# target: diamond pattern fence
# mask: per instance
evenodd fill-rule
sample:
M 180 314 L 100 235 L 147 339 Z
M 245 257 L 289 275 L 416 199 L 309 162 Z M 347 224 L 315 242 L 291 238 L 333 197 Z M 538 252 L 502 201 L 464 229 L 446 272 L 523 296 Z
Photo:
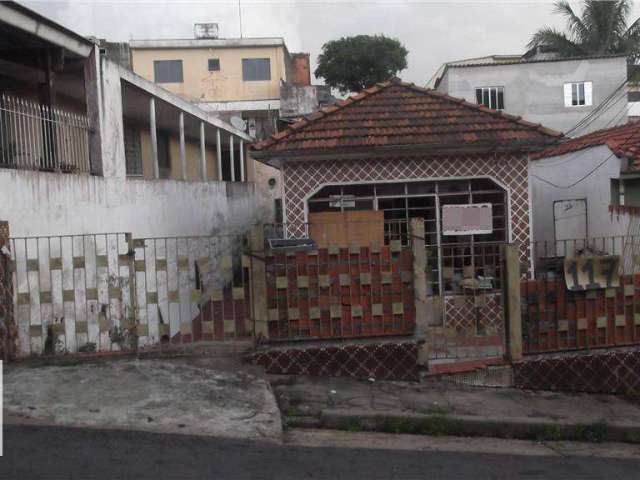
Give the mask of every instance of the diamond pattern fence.
M 629 350 L 597 352 L 569 355 L 571 354 L 533 357 L 514 364 L 514 382 L 517 387 L 526 389 L 577 392 L 626 394 L 636 396 L 640 395 L 640 349 L 627 349 Z
M 418 380 L 418 346 L 413 342 L 383 342 L 385 343 L 367 344 L 333 345 L 302 348 L 291 348 L 271 349 L 254 354 L 250 359 L 253 363 L 264 367 L 267 373 L 274 374 L 321 376 L 349 376 L 359 378 L 414 381 Z

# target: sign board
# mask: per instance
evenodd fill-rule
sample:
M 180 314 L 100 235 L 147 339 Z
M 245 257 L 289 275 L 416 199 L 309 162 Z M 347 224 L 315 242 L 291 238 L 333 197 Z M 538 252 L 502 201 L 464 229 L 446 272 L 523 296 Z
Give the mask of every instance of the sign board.
M 564 259 L 564 273 L 567 289 L 571 291 L 579 291 L 595 289 L 612 288 L 619 287 L 620 283 L 619 272 L 620 256 L 616 255 L 584 255 L 571 258 Z
M 446 205 L 442 206 L 442 229 L 443 235 L 460 235 L 489 234 L 493 232 L 492 204 L 488 203 L 480 203 L 480 204 Z

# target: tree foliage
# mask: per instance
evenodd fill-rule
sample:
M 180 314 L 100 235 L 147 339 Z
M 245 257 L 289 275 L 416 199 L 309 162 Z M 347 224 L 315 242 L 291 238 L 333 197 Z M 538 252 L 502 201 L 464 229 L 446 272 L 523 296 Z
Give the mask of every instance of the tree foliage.
M 339 90 L 343 93 L 359 91 L 378 82 L 386 81 L 407 67 L 407 56 L 408 52 L 402 44 L 396 39 L 389 38 L 383 35 L 359 35 L 351 37 L 345 37 L 325 43 L 318 58 L 318 65 L 315 71 L 315 76 L 324 79 L 326 84 Z
M 567 24 L 566 33 L 553 28 L 545 27 L 537 31 L 532 37 L 527 47 L 532 48 L 540 46 L 546 46 L 558 52 L 561 57 L 569 57 L 591 55 L 620 54 L 628 54 L 630 62 L 636 61 L 640 53 L 640 18 L 629 24 L 629 17 L 633 3 L 632 0 L 583 0 L 583 8 L 580 16 L 574 12 L 568 1 L 563 0 L 554 2 L 554 12 L 565 17 Z

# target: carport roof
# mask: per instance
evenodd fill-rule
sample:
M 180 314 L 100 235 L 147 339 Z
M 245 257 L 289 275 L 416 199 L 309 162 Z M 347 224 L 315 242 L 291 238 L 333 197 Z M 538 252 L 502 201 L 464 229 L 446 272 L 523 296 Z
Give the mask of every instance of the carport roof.
M 339 150 L 347 152 L 382 147 L 421 147 L 431 150 L 466 147 L 525 149 L 534 146 L 540 147 L 556 141 L 563 134 L 520 118 L 452 97 L 440 92 L 393 79 L 370 88 L 335 105 L 321 110 L 294 124 L 285 130 L 252 146 L 255 156 L 264 158 L 296 154 L 331 153 Z

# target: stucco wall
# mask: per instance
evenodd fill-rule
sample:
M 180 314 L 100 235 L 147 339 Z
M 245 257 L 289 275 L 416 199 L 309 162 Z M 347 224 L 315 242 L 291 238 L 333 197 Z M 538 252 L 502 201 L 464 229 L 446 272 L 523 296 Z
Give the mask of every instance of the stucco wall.
M 278 99 L 280 80 L 286 80 L 285 52 L 283 47 L 255 47 L 253 48 L 204 48 L 182 49 L 132 49 L 132 62 L 134 72 L 149 80 L 154 81 L 154 60 L 183 60 L 183 83 L 161 83 L 163 88 L 194 101 L 217 101 Z M 271 81 L 242 81 L 242 58 L 269 58 L 271 65 Z M 220 71 L 208 72 L 208 58 L 218 58 L 220 62 Z
M 230 231 L 247 225 L 263 216 L 258 199 L 254 194 L 254 185 L 246 183 L 204 182 L 188 182 L 168 180 L 119 179 L 80 175 L 10 170 L 1 169 L 0 174 L 0 187 L 3 201 L 0 205 L 0 217 L 9 222 L 13 236 L 54 235 L 117 232 L 131 232 L 136 236 L 206 235 L 215 230 Z
M 388 158 L 364 158 L 359 160 L 287 162 L 283 170 L 285 201 L 285 220 L 294 227 L 306 221 L 305 203 L 308 196 L 325 184 L 343 184 L 357 182 L 450 179 L 458 178 L 485 177 L 492 178 L 507 189 L 510 212 L 510 240 L 521 244 L 521 256 L 524 261 L 529 257 L 528 248 L 530 236 L 529 223 L 529 199 L 527 173 L 527 158 L 523 155 L 459 155 L 447 157 L 407 156 Z
M 626 78 L 627 73 L 626 60 L 623 56 L 614 58 L 490 66 L 478 66 L 459 68 L 448 68 L 437 89 L 452 96 L 463 98 L 476 104 L 475 87 L 503 86 L 506 112 L 560 131 L 566 131 L 572 128 L 615 90 Z M 593 82 L 593 106 L 564 107 L 564 82 L 589 81 Z M 624 97 L 607 111 L 603 112 L 592 124 L 576 133 L 580 135 L 608 126 L 613 126 L 613 121 L 619 117 L 618 124 L 626 123 L 626 116 L 622 110 L 626 102 Z
M 564 155 L 532 161 L 530 165 L 530 176 L 533 210 L 533 234 L 536 241 L 550 241 L 555 240 L 553 203 L 560 200 L 587 199 L 587 234 L 591 237 L 626 235 L 628 223 L 627 216 L 610 215 L 608 208 L 610 203 L 610 179 L 620 177 L 621 161 L 605 146 L 599 146 Z M 603 162 L 606 162 L 591 175 L 586 176 Z M 587 177 L 574 186 L 569 186 L 583 177 Z M 567 188 L 558 188 L 549 184 L 545 180 L 558 186 Z

